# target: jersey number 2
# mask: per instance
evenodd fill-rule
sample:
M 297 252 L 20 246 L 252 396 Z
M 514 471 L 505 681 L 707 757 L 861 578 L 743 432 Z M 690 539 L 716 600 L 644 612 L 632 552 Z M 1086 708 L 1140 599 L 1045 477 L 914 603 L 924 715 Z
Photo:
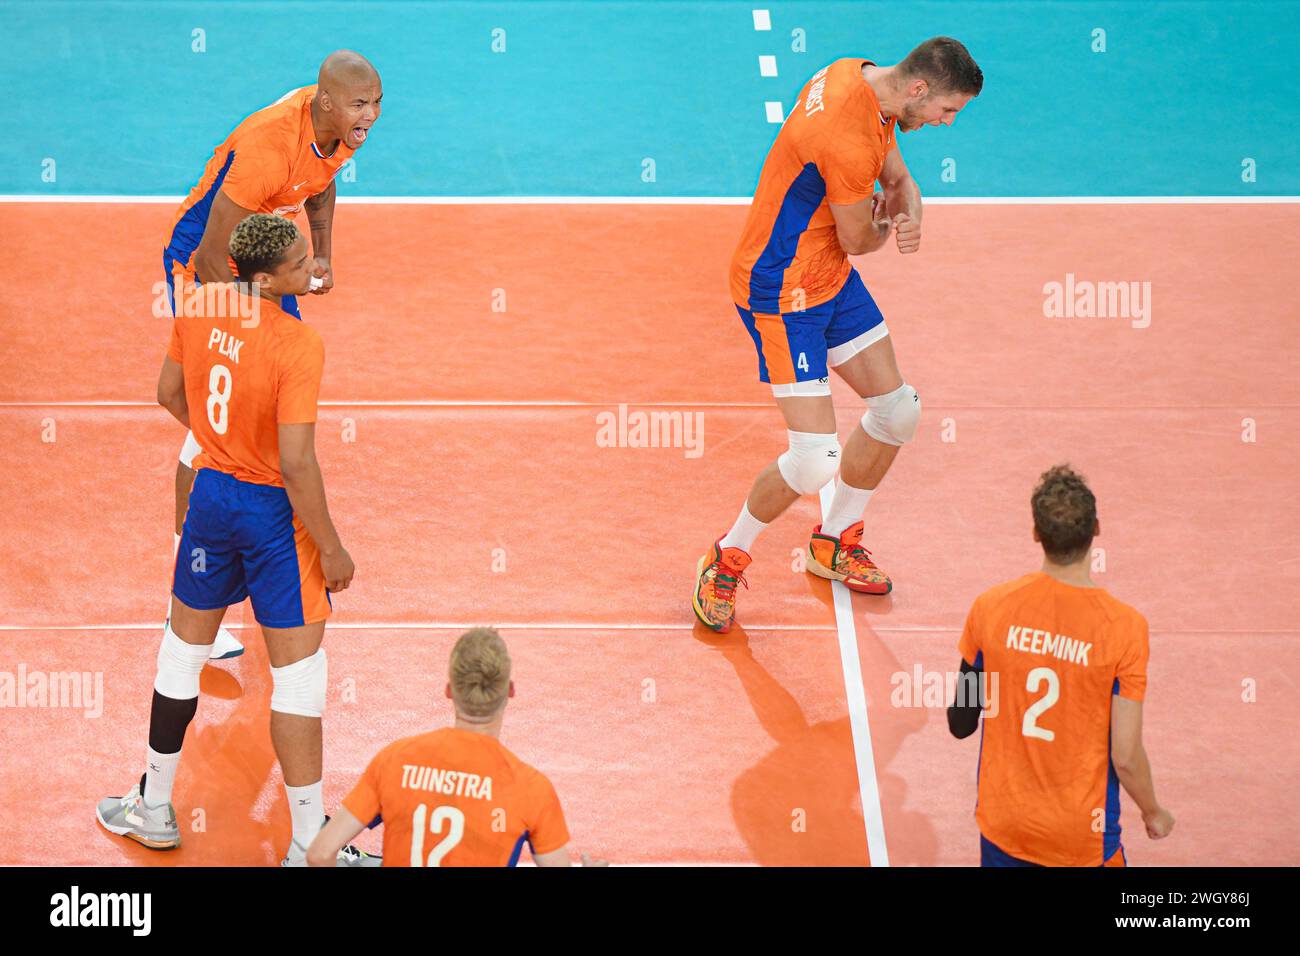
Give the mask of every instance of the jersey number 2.
M 410 863 L 411 867 L 438 867 L 445 856 L 461 841 L 464 831 L 464 813 L 456 807 L 446 806 L 435 807 L 430 815 L 428 805 L 420 804 L 413 813 Z M 435 845 L 426 858 L 424 854 L 424 846 L 426 829 L 436 835 L 443 832 L 446 823 L 447 835 Z
M 1022 735 L 1050 741 L 1054 740 L 1054 731 L 1039 727 L 1035 721 L 1058 701 L 1060 692 L 1059 677 L 1050 667 L 1039 667 L 1031 670 L 1028 675 L 1026 689 L 1032 693 L 1037 691 L 1042 683 L 1047 683 L 1046 693 L 1026 710 L 1022 724 Z
M 227 432 L 229 424 L 229 412 L 228 403 L 231 396 L 233 382 L 230 370 L 224 366 L 218 364 L 211 367 L 209 382 L 210 391 L 206 405 L 209 421 L 216 434 L 223 435 Z

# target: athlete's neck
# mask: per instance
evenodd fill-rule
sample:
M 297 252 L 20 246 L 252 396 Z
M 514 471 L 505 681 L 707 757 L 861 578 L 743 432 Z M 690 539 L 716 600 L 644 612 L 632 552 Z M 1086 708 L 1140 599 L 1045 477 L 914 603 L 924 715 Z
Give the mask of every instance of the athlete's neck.
M 330 139 L 328 132 L 322 132 L 323 126 L 323 119 L 319 105 L 319 90 L 311 103 L 311 114 L 315 144 L 322 155 L 330 157 L 338 147 L 340 139 L 336 137 Z
M 903 97 L 895 88 L 895 67 L 882 67 L 864 63 L 862 70 L 863 78 L 871 87 L 880 105 L 880 113 L 887 118 L 899 116 L 903 103 Z
M 1078 587 L 1094 588 L 1099 586 L 1090 578 L 1090 552 L 1078 561 L 1064 565 L 1055 563 L 1045 557 L 1041 569 L 1043 573 L 1063 583 Z
M 468 721 L 461 718 L 458 713 L 454 725 L 455 729 L 466 731 L 495 738 L 499 738 L 503 720 L 503 712 L 491 721 L 486 723 Z

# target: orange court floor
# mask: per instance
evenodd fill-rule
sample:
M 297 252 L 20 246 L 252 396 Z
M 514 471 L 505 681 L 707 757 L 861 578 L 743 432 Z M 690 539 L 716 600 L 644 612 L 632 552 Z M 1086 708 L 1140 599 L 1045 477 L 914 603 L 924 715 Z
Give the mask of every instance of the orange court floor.
M 336 214 L 334 292 L 302 300 L 303 317 L 322 331 L 327 355 L 317 442 L 332 513 L 358 568 L 326 631 L 331 678 L 325 720 L 325 802 L 335 806 L 383 744 L 451 720 L 442 691 L 450 643 L 468 625 L 497 624 L 511 648 L 518 694 L 507 710 L 502 742 L 555 781 L 576 846 L 617 864 L 974 865 L 979 857 L 973 811 L 978 741 L 949 737 L 942 700 L 900 698 L 900 688 L 955 670 L 963 615 L 980 590 L 1039 567 L 1027 500 L 1039 473 L 1062 460 L 1084 472 L 1098 496 L 1096 580 L 1149 619 L 1152 651 L 1144 731 L 1159 795 L 1179 821 L 1169 840 L 1150 842 L 1126 796 L 1124 841 L 1130 865 L 1294 864 L 1300 857 L 1300 824 L 1287 811 L 1300 787 L 1300 526 L 1295 477 L 1300 461 L 1300 307 L 1279 281 L 1300 259 L 1300 205 L 940 205 L 927 209 L 921 253 L 901 258 L 892 247 L 857 262 L 889 325 L 902 371 L 924 398 L 922 425 L 869 505 L 866 544 L 896 584 L 888 598 L 841 595 L 801 570 L 798 556 L 821 512 L 815 495 L 801 500 L 759 539 L 731 635 L 698 627 L 688 603 L 698 556 L 729 526 L 755 475 L 785 447 L 784 429 L 727 292 L 726 266 L 746 208 L 698 205 L 346 205 Z M 206 668 L 174 793 L 185 845 L 154 853 L 99 829 L 92 808 L 138 779 L 171 564 L 172 479 L 183 431 L 152 399 L 171 320 L 154 314 L 169 204 L 0 203 L 0 273 L 0 687 L 75 672 L 85 699 L 53 701 L 19 693 L 0 707 L 0 801 L 24 811 L 0 816 L 0 864 L 274 865 L 288 844 L 289 815 L 268 734 L 270 679 L 264 648 L 246 604 L 227 615 L 249 653 Z M 1145 318 L 1045 316 L 1048 283 L 1146 282 Z M 842 438 L 857 425 L 863 402 L 835 382 Z M 639 447 L 637 423 L 654 412 L 670 447 Z M 377 852 L 378 831 L 358 843 Z

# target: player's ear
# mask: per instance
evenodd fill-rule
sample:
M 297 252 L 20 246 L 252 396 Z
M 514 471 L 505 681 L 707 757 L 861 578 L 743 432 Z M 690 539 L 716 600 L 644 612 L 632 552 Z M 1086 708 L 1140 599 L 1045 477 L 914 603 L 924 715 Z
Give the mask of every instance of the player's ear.
M 1033 540 L 1037 543 L 1041 543 L 1041 539 L 1038 530 L 1035 526 L 1032 530 L 1032 534 Z
M 510 680 L 508 687 L 508 697 L 512 699 L 515 695 L 515 686 L 513 680 Z
M 1099 519 L 1094 519 L 1093 537 L 1099 536 L 1100 532 L 1100 526 Z
M 449 681 L 445 686 L 445 697 L 449 699 L 453 699 L 451 683 L 450 685 Z

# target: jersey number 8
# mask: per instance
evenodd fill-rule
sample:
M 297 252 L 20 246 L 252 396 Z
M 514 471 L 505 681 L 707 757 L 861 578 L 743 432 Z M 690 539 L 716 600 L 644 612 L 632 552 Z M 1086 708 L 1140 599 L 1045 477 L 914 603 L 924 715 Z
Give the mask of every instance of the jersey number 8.
M 233 383 L 230 369 L 218 364 L 211 367 L 209 379 L 210 392 L 206 405 L 209 422 L 217 435 L 223 435 L 227 432 L 229 424 L 229 411 L 228 404 L 231 394 Z

